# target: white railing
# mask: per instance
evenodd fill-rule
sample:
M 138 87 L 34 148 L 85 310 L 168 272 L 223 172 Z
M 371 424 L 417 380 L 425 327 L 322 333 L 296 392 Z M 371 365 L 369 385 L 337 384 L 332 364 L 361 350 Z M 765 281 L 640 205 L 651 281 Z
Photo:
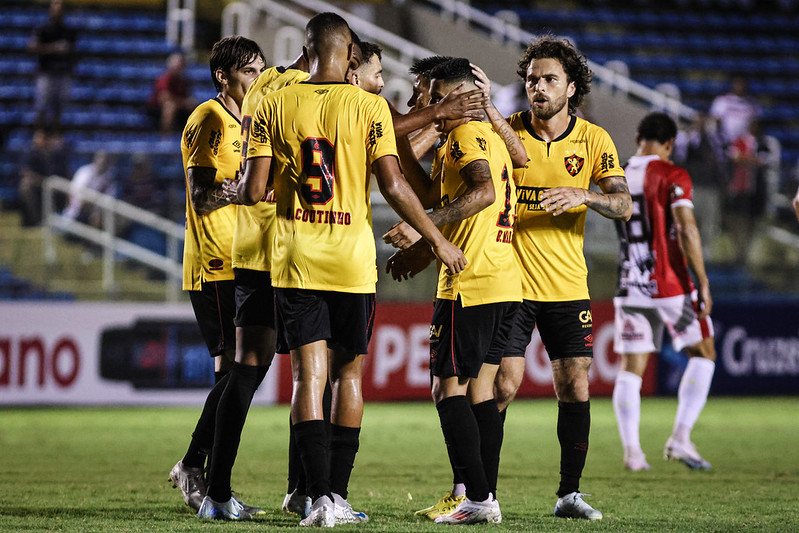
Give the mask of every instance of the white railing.
M 56 176 L 51 176 L 43 182 L 44 248 L 45 260 L 52 265 L 57 259 L 57 250 L 54 244 L 54 232 L 67 233 L 101 246 L 103 251 L 103 266 L 102 285 L 107 294 L 112 294 L 116 286 L 114 275 L 115 256 L 119 254 L 167 274 L 166 295 L 167 301 L 177 301 L 181 291 L 182 265 L 181 249 L 184 238 L 184 226 L 105 194 L 89 189 L 71 189 L 69 180 Z M 153 229 L 163 234 L 166 239 L 166 257 L 118 236 L 117 235 L 117 217 L 122 218 Z M 85 203 L 100 209 L 102 214 L 102 225 L 99 229 L 56 212 L 55 193 L 69 194 L 76 197 Z
M 196 7 L 195 0 L 168 0 L 167 13 L 166 39 L 171 45 L 180 47 L 187 55 L 193 56 L 194 50 Z

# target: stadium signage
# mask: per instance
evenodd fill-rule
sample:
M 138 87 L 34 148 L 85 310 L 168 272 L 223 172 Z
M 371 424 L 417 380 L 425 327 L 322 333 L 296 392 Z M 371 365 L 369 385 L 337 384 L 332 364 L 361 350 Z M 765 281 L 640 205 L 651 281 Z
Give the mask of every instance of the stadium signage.
M 46 340 L 38 336 L 21 336 L 16 338 L 10 337 L 0 337 L 0 388 L 22 388 L 29 384 L 41 388 L 49 382 L 60 388 L 70 387 L 75 381 L 81 367 L 81 358 L 76 341 L 70 336 L 59 337 L 49 346 Z
M 793 337 L 750 337 L 748 331 L 743 326 L 736 326 L 728 330 L 721 343 L 721 354 L 723 363 L 726 370 L 731 376 L 799 376 L 799 336 Z

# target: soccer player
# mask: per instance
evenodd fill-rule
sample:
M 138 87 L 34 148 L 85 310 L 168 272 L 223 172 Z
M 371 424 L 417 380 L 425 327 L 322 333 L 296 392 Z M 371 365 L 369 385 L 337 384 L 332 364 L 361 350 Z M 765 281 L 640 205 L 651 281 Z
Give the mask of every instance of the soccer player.
M 361 51 L 362 58 L 358 67 L 351 72 L 349 76 L 349 81 L 351 84 L 361 88 L 373 94 L 379 95 L 384 87 L 384 81 L 382 76 L 383 68 L 381 62 L 382 49 L 377 45 L 373 43 L 365 41 L 361 41 L 359 46 Z
M 335 501 L 346 506 L 347 486 L 358 447 L 362 415 L 361 368 L 371 332 L 376 278 L 374 241 L 369 200 L 370 173 L 374 171 L 380 188 L 390 205 L 423 235 L 452 274 L 462 271 L 467 264 L 462 252 L 443 237 L 426 214 L 399 171 L 391 115 L 384 99 L 344 83 L 353 50 L 351 32 L 345 20 L 331 12 L 314 16 L 306 25 L 306 45 L 303 50 L 310 67 L 310 79 L 263 97 L 253 118 L 247 166 L 238 186 L 238 201 L 253 205 L 263 197 L 271 171 L 277 210 L 275 246 L 272 257 L 272 281 L 276 293 L 278 333 L 291 352 L 294 385 L 291 413 L 295 434 L 313 503 L 310 515 L 299 523 L 304 526 L 335 526 Z M 329 374 L 333 395 L 331 450 L 327 448 L 321 396 Z
M 459 275 L 452 275 L 441 268 L 431 327 L 430 365 L 433 395 L 453 467 L 465 482 L 465 498 L 452 510 L 435 518 L 436 522 L 465 524 L 502 521 L 499 505 L 495 498 L 502 424 L 493 394 L 493 383 L 521 293 L 520 278 L 512 247 L 515 196 L 515 187 L 511 179 L 512 161 L 503 141 L 488 123 L 466 119 L 442 121 L 438 126 L 447 136 L 440 172 L 433 181 L 418 166 L 413 178 L 406 169 L 406 174 L 426 207 L 438 206 L 430 216 L 448 237 L 462 248 L 471 267 Z M 473 89 L 477 80 L 467 59 L 460 58 L 447 61 L 432 69 L 431 102 L 435 103 L 462 83 Z M 424 253 L 428 264 L 433 258 L 426 243 L 421 241 L 391 257 L 387 268 L 398 281 L 417 272 L 424 261 L 411 256 Z M 404 162 L 404 169 L 413 166 Z
M 224 190 L 223 180 L 234 178 L 239 167 L 241 156 L 240 129 L 241 105 L 248 87 L 264 67 L 263 53 L 255 42 L 241 37 L 228 37 L 216 43 L 211 51 L 210 70 L 218 96 L 199 105 L 190 116 L 183 133 L 181 146 L 187 186 L 186 235 L 184 250 L 184 290 L 188 290 L 197 321 L 211 355 L 215 357 L 216 384 L 209 393 L 186 454 L 169 473 L 174 487 L 179 487 L 187 504 L 199 511 L 198 516 L 212 518 L 247 519 L 262 510 L 244 505 L 230 494 L 228 469 L 227 479 L 208 477 L 217 499 L 206 498 L 207 487 L 202 473 L 206 457 L 213 448 L 209 463 L 212 471 L 217 472 L 214 461 L 230 462 L 232 468 L 241 428 L 233 432 L 227 424 L 218 425 L 218 407 L 226 393 L 232 397 L 240 387 L 256 387 L 263 377 L 259 369 L 251 369 L 237 364 L 231 372 L 224 372 L 235 358 L 235 299 L 231 252 L 236 213 L 229 194 Z
M 624 467 L 633 471 L 650 470 L 639 441 L 640 391 L 649 353 L 660 350 L 664 327 L 668 329 L 675 350 L 686 349 L 689 359 L 678 389 L 678 407 L 672 433 L 665 446 L 664 458 L 679 461 L 693 469 L 709 469 L 711 464 L 700 456 L 690 438 L 690 433 L 706 402 L 715 367 L 715 354 L 712 322 L 710 316 L 712 301 L 702 254 L 701 241 L 693 211 L 691 178 L 685 169 L 669 162 L 677 132 L 676 123 L 665 113 L 652 113 L 643 118 L 637 129 L 637 151 L 625 169 L 634 206 L 633 215 L 628 222 L 615 222 L 620 242 L 618 286 L 615 299 L 614 343 L 616 352 L 622 355 L 622 365 L 615 382 L 613 402 L 624 451 Z M 691 273 L 697 284 L 695 288 Z
M 592 358 L 592 321 L 583 244 L 587 207 L 611 219 L 628 220 L 632 212 L 631 198 L 613 141 L 603 129 L 578 117 L 574 113 L 590 89 L 591 74 L 584 57 L 569 42 L 545 36 L 529 45 L 519 63 L 518 73 L 525 83 L 530 109 L 513 115 L 507 120 L 524 143 L 529 163 L 513 172 L 518 195 L 513 243 L 521 266 L 523 300 L 515 321 L 495 385 L 496 399 L 502 412 L 512 400 L 522 381 L 525 366 L 524 355 L 534 327 L 538 328 L 551 362 L 554 387 L 558 402 L 557 434 L 561 449 L 559 497 L 554 512 L 557 517 L 601 519 L 602 514 L 583 501 L 578 487 L 587 455 L 590 424 L 588 373 Z M 590 189 L 591 183 L 597 184 L 602 193 Z

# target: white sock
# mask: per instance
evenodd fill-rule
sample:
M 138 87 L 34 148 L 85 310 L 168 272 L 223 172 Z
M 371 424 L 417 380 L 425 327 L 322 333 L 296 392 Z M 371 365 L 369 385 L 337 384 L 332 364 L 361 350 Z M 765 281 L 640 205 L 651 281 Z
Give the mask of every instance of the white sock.
M 620 435 L 625 452 L 642 453 L 639 437 L 640 413 L 640 406 L 641 402 L 640 393 L 642 382 L 642 378 L 633 373 L 625 371 L 619 371 L 616 378 L 612 398 Z
M 706 402 L 715 368 L 715 362 L 701 357 L 693 357 L 689 360 L 678 389 L 678 406 L 672 436 L 682 442 L 690 441 L 690 433 Z
M 465 493 L 466 488 L 464 483 L 458 483 L 453 485 L 453 487 L 452 492 L 453 496 L 465 496 L 466 492 Z

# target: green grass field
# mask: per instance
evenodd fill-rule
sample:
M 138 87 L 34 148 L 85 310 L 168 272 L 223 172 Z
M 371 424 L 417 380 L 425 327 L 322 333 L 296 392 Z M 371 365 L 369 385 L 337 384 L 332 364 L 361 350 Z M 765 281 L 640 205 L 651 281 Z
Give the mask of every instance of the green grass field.
M 555 434 L 556 404 L 554 400 L 518 401 L 509 410 L 499 483 L 499 496 L 503 513 L 503 524 L 471 526 L 481 530 L 536 531 L 679 531 L 724 532 L 753 531 L 780 532 L 799 531 L 799 398 L 711 398 L 692 436 L 700 451 L 714 466 L 710 472 L 695 472 L 661 459 L 662 447 L 669 433 L 677 400 L 644 398 L 641 439 L 653 471 L 638 473 L 625 472 L 612 407 L 608 399 L 593 400 L 591 446 L 581 489 L 593 495 L 585 499 L 604 513 L 604 520 L 596 523 L 558 519 L 552 516 L 558 477 L 558 448 Z M 234 487 L 248 503 L 260 505 L 270 511 L 265 520 L 251 523 L 211 523 L 197 520 L 167 480 L 169 470 L 184 452 L 200 409 L 176 408 L 60 409 L 18 408 L 0 410 L 0 531 L 296 531 L 298 519 L 281 514 L 279 509 L 285 489 L 288 408 L 284 406 L 252 409 L 233 476 Z M 450 527 L 417 520 L 411 512 L 432 503 L 448 489 L 451 477 L 433 404 L 367 404 L 360 450 L 350 486 L 350 502 L 372 518 L 368 524 L 345 526 L 338 529 L 385 532 L 436 531 Z

